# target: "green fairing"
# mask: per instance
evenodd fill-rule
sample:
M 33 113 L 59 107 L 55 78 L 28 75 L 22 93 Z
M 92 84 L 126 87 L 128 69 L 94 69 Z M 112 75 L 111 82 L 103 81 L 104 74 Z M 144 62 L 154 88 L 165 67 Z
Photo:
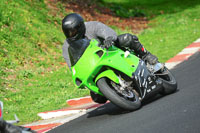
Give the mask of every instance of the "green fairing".
M 132 54 L 129 54 L 126 58 L 125 56 L 125 52 L 118 48 L 114 46 L 110 47 L 107 51 L 107 49 L 103 49 L 98 46 L 98 41 L 93 39 L 94 40 L 91 40 L 89 45 L 77 63 L 73 66 L 72 67 L 72 77 L 75 84 L 78 88 L 82 88 L 86 87 L 95 92 L 101 95 L 103 95 L 99 90 L 99 88 L 95 85 L 99 78 L 106 77 L 117 83 L 119 83 L 119 79 L 115 72 L 115 70 L 117 70 L 125 74 L 130 77 L 132 77 L 132 73 L 135 72 L 136 69 L 139 63 L 139 58 Z M 83 81 L 81 83 L 77 85 L 76 80 L 77 78 L 79 81 Z M 102 67 L 104 67 L 103 72 L 100 71 Z
M 119 79 L 117 75 L 115 74 L 113 70 L 107 70 L 99 74 L 95 80 L 95 84 L 98 80 L 99 79 L 103 77 L 107 77 L 113 81 L 117 83 L 119 83 Z

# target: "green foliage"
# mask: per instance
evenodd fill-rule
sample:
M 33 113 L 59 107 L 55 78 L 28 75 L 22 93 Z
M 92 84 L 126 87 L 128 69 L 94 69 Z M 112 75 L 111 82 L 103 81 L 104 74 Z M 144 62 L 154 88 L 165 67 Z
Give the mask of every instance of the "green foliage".
M 57 60 L 61 60 L 63 58 L 58 54 L 54 53 L 61 53 L 61 47 L 64 37 L 61 33 L 60 26 L 56 26 L 55 23 L 54 17 L 48 14 L 49 10 L 47 9 L 46 5 L 43 0 L 32 1 L 20 0 L 16 1 L 10 0 L 1 0 L 0 9 L 0 51 L 1 71 L 5 71 L 7 69 L 17 69 L 17 67 L 26 65 L 31 63 L 34 66 L 42 66 L 49 65 L 50 61 L 44 59 L 60 58 Z M 44 58 L 43 62 L 37 58 Z M 54 57 L 50 56 L 50 55 L 54 54 Z M 59 20 L 55 20 L 60 22 L 61 18 Z M 4 88 L 5 86 L 0 85 Z M 5 76 L 7 75 L 2 75 Z
M 126 18 L 133 17 L 144 17 L 145 15 L 145 14 L 141 9 L 137 8 L 132 9 L 126 8 L 122 6 L 118 5 L 114 4 L 116 5 L 111 5 L 111 7 L 110 7 L 113 12 L 115 12 L 116 15 L 122 17 Z
M 19 73 L 19 77 L 17 78 L 30 78 L 34 76 L 32 75 L 34 75 L 32 71 L 28 70 L 24 70 Z
M 172 13 L 168 13 L 160 15 L 154 18 L 150 24 L 148 24 L 152 27 L 148 29 L 141 33 L 139 36 L 141 40 L 146 47 L 151 51 L 158 56 L 161 61 L 164 62 L 171 58 L 179 52 L 185 47 L 187 46 L 200 37 L 200 1 L 198 6 L 196 3 L 194 7 L 187 8 L 182 11 L 180 11 Z
M 40 54 L 45 56 L 49 52 L 49 48 L 55 48 L 54 43 L 58 44 L 62 44 L 64 37 L 59 35 L 60 31 L 59 32 L 60 27 L 56 27 L 54 24 L 54 20 L 51 19 L 54 18 L 48 15 L 48 11 L 44 2 L 40 1 L 25 1 L 21 0 L 17 1 L 7 0 L 2 0 L 0 10 L 0 26 L 1 30 L 0 35 L 0 41 L 1 45 L 0 46 L 1 52 L 0 56 L 3 63 L 1 65 L 5 67 L 14 68 L 19 64 L 23 65 L 23 63 L 14 61 L 15 60 L 31 60 L 30 55 Z M 20 54 L 23 53 L 23 55 Z

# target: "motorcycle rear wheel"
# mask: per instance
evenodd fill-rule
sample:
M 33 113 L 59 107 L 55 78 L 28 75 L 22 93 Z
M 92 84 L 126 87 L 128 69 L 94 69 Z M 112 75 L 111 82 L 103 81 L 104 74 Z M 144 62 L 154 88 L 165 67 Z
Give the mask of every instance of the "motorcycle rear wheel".
M 159 76 L 158 77 L 162 80 L 163 84 L 163 89 L 160 93 L 160 94 L 165 95 L 167 95 L 173 93 L 177 90 L 177 82 L 175 78 L 171 72 L 170 70 L 169 70 L 165 67 L 162 73 L 164 74 Z
M 102 93 L 103 93 L 103 95 L 113 103 L 119 107 L 126 110 L 133 111 L 139 109 L 141 106 L 141 101 L 140 101 L 138 96 L 135 91 L 127 92 L 130 93 L 135 97 L 132 98 L 124 96 L 126 95 L 120 94 L 119 95 L 119 91 L 118 93 L 111 84 L 112 81 L 110 79 L 106 78 L 102 78 L 97 81 L 97 85 Z

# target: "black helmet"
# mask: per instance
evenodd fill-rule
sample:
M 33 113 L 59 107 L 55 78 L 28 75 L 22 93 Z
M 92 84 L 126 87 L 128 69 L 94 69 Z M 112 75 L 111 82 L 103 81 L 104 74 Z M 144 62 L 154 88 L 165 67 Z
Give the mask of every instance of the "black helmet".
M 80 15 L 75 13 L 72 13 L 68 15 L 62 20 L 62 29 L 65 35 L 69 40 L 74 41 L 79 39 L 83 37 L 84 37 L 86 30 L 84 22 L 84 20 Z

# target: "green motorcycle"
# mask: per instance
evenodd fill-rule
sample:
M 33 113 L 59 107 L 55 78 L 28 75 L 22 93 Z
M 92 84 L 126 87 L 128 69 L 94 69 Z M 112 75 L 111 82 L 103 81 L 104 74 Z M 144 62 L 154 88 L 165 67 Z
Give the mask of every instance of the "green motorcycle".
M 78 88 L 86 88 L 90 89 L 92 98 L 95 102 L 100 103 L 106 103 L 107 99 L 117 106 L 126 110 L 135 110 L 141 107 L 141 102 L 159 93 L 164 95 L 172 93 L 176 91 L 177 87 L 177 82 L 172 74 L 162 63 L 158 63 L 154 65 L 151 65 L 137 57 L 132 51 L 124 51 L 114 46 L 109 47 L 108 49 L 102 48 L 103 44 L 102 46 L 97 40 L 82 39 L 75 42 L 72 46 L 75 46 L 75 48 L 71 47 L 68 48 L 70 59 L 72 66 L 71 68 L 73 81 Z

